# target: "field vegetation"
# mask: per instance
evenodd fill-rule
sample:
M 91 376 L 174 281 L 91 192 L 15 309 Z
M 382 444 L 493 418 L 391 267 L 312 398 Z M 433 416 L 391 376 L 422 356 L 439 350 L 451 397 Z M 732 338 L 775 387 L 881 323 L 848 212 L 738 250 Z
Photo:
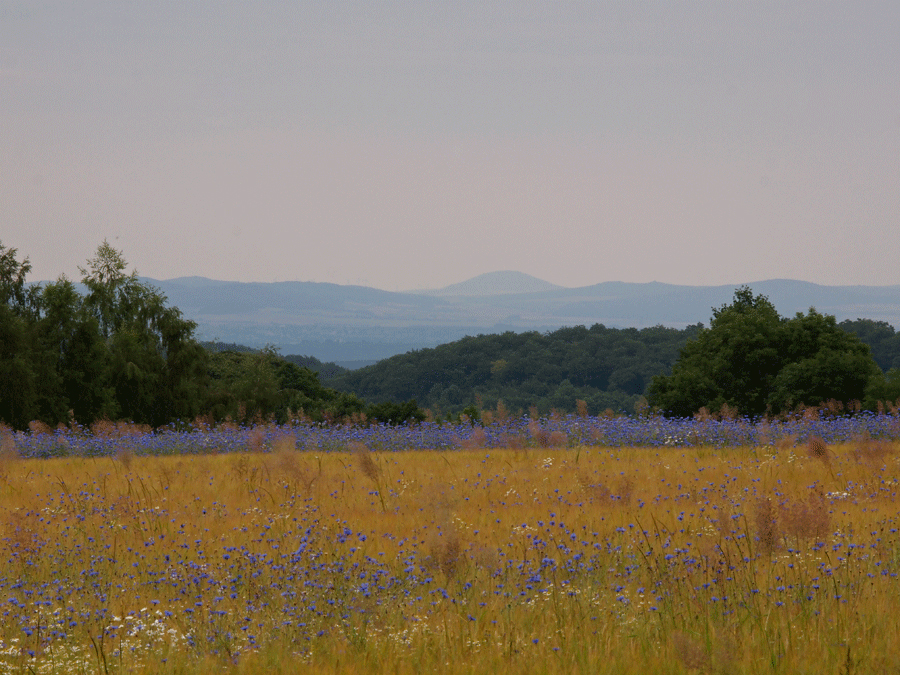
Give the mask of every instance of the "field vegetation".
M 670 328 L 616 332 L 601 326 L 568 328 L 549 334 L 483 336 L 388 362 L 363 374 L 375 392 L 382 371 L 394 393 L 366 404 L 355 389 L 329 390 L 306 365 L 281 359 L 275 351 L 209 351 L 193 339 L 194 324 L 128 270 L 122 254 L 104 242 L 82 272 L 85 295 L 65 277 L 41 287 L 24 283 L 30 264 L 0 246 L 0 672 L 59 673 L 356 672 L 637 673 L 897 672 L 899 540 L 897 511 L 900 385 L 893 328 L 860 321 L 851 330 L 814 311 L 783 319 L 767 299 L 743 287 L 686 341 Z M 399 395 L 415 381 L 436 405 L 428 411 Z M 624 396 L 635 414 L 600 409 Z
M 896 672 L 900 559 L 897 416 L 885 414 L 860 423 L 811 415 L 790 425 L 757 425 L 754 444 L 697 442 L 728 421 L 696 420 L 694 437 L 660 438 L 661 419 L 642 419 L 654 444 L 610 446 L 576 435 L 596 419 L 537 420 L 517 437 L 494 435 L 479 426 L 459 426 L 454 449 L 386 450 L 372 430 L 318 448 L 301 426 L 192 431 L 205 454 L 163 450 L 178 438 L 113 424 L 95 434 L 41 430 L 2 433 L 0 456 L 0 672 L 198 673 L 215 672 L 688 673 L 847 673 Z M 68 456 L 29 460 L 32 450 L 68 439 Z

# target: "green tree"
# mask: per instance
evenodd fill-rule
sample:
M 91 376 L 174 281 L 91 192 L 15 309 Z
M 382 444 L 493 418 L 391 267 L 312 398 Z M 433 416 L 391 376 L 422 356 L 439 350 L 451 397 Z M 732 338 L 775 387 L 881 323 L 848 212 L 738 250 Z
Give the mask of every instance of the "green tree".
M 259 353 L 245 357 L 245 368 L 243 374 L 234 384 L 234 392 L 241 407 L 241 421 L 245 423 L 268 418 L 274 414 L 281 400 L 280 392 L 281 388 L 279 379 L 276 375 L 274 359 L 275 353 L 270 350 L 264 350 Z
M 248 352 L 220 351 L 210 355 L 208 370 L 210 385 L 205 407 L 215 420 L 220 421 L 228 417 L 243 423 L 250 423 L 260 419 L 274 418 L 278 423 L 283 423 L 300 413 L 315 421 L 342 420 L 365 409 L 365 402 L 353 394 L 342 393 L 325 387 L 319 382 L 317 374 L 307 368 L 285 360 L 272 347 Z
M 34 352 L 29 335 L 30 320 L 33 314 L 34 291 L 26 288 L 26 277 L 31 268 L 28 258 L 21 261 L 17 259 L 18 249 L 5 247 L 0 241 L 0 421 L 20 429 L 25 428 L 38 412 L 37 374 L 33 362 Z
M 863 399 L 866 386 L 877 369 L 867 347 L 854 336 L 839 329 L 833 317 L 824 316 L 811 309 L 808 315 L 799 313 L 791 320 L 782 319 L 766 296 L 754 295 L 747 286 L 736 290 L 733 303 L 714 310 L 710 328 L 701 328 L 696 338 L 684 346 L 670 376 L 655 376 L 649 388 L 650 403 L 670 415 L 689 416 L 704 407 L 717 412 L 725 404 L 745 415 L 756 416 L 769 412 L 782 412 L 799 405 L 817 405 L 830 399 L 846 402 Z
M 869 347 L 860 341 L 856 336 L 839 329 L 834 316 L 825 316 L 811 309 L 806 315 L 798 313 L 795 318 L 784 323 L 779 342 L 779 353 L 781 357 L 781 368 L 774 379 L 767 403 L 772 412 L 784 412 L 798 405 L 819 405 L 831 399 L 844 402 L 863 401 L 867 387 L 874 376 L 881 373 L 871 354 Z
M 29 287 L 26 283 L 26 278 L 31 269 L 31 265 L 28 258 L 17 260 L 18 250 L 14 248 L 7 248 L 0 240 L 0 304 L 6 305 L 13 313 L 25 317 L 33 316 L 35 300 L 41 289 L 37 286 Z
M 39 419 L 50 424 L 68 422 L 71 416 L 87 425 L 100 417 L 114 419 L 118 412 L 114 388 L 111 383 L 109 350 L 101 336 L 96 320 L 84 310 L 83 299 L 78 293 L 73 283 L 63 276 L 56 281 L 48 284 L 41 291 L 39 316 L 32 328 L 33 340 L 37 353 L 36 364 L 39 374 Z
M 870 346 L 873 357 L 881 369 L 886 372 L 892 368 L 900 368 L 900 333 L 896 332 L 893 326 L 886 322 L 859 318 L 853 321 L 845 320 L 837 324 L 841 329 L 854 334 L 863 342 Z
M 765 296 L 754 296 L 749 287 L 741 287 L 735 292 L 733 304 L 714 309 L 710 328 L 701 328 L 696 339 L 685 344 L 670 376 L 657 376 L 651 382 L 648 393 L 651 404 L 672 415 L 687 416 L 704 407 L 717 411 L 725 404 L 751 416 L 764 412 L 773 381 L 779 370 L 778 335 L 783 323 L 775 308 Z
M 563 328 L 549 333 L 527 332 L 469 337 L 431 349 L 423 349 L 386 359 L 372 366 L 346 373 L 331 380 L 329 384 L 345 391 L 352 391 L 375 403 L 413 399 L 432 409 L 456 415 L 479 395 L 487 407 L 493 407 L 501 398 L 510 410 L 523 410 L 538 404 L 574 412 L 575 400 L 586 400 L 592 414 L 611 408 L 615 410 L 631 410 L 634 402 L 654 375 L 667 372 L 675 361 L 680 347 L 698 332 L 699 326 L 679 330 L 659 326 L 643 329 L 613 329 L 597 324 L 588 329 L 582 326 Z
M 426 416 L 424 412 L 418 406 L 415 400 L 410 400 L 402 403 L 386 402 L 370 405 L 366 412 L 368 417 L 379 422 L 387 425 L 396 426 L 406 423 L 414 423 L 423 421 Z
M 157 289 L 140 281 L 136 271 L 126 274 L 127 264 L 122 254 L 104 241 L 98 248 L 96 257 L 89 260 L 87 268 L 80 268 L 88 291 L 83 303 L 85 311 L 96 320 L 100 333 L 109 351 L 111 384 L 114 388 L 118 415 L 129 420 L 156 426 L 178 419 L 190 418 L 199 413 L 203 395 L 206 352 L 192 336 L 197 324 L 184 318 L 177 308 L 166 306 L 166 297 Z
M 35 416 L 38 410 L 36 382 L 36 378 L 31 358 L 31 351 L 26 322 L 7 304 L 0 304 L 0 421 L 19 429 L 24 429 Z
M 879 374 L 872 378 L 867 389 L 865 403 L 868 410 L 876 410 L 882 405 L 886 404 L 896 410 L 900 407 L 900 369 L 896 368 L 891 368 L 887 373 Z

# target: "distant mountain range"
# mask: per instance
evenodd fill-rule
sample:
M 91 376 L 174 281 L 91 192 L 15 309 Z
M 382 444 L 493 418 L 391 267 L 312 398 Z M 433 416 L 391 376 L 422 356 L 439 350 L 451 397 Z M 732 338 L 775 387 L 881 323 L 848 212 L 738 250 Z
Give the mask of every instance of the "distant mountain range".
M 499 271 L 479 275 L 471 279 L 439 289 L 410 291 L 415 294 L 441 297 L 454 296 L 479 296 L 506 295 L 526 293 L 533 293 L 563 289 L 564 287 L 556 285 L 527 274 L 515 271 Z
M 508 331 L 551 330 L 564 326 L 603 324 L 609 327 L 683 326 L 710 321 L 711 309 L 731 302 L 736 286 L 686 286 L 658 283 L 606 282 L 578 288 L 561 287 L 520 272 L 506 271 L 486 274 L 441 289 L 393 292 L 366 287 L 309 282 L 252 283 L 220 281 L 199 277 L 185 277 L 168 280 L 143 279 L 161 290 L 170 302 L 198 324 L 198 338 L 258 346 L 275 345 L 285 354 L 302 354 L 349 365 L 362 365 L 399 353 L 449 342 L 465 336 Z M 825 286 L 794 280 L 767 280 L 745 284 L 770 299 L 784 317 L 813 308 L 842 320 L 861 318 L 885 321 L 900 327 L 900 286 Z

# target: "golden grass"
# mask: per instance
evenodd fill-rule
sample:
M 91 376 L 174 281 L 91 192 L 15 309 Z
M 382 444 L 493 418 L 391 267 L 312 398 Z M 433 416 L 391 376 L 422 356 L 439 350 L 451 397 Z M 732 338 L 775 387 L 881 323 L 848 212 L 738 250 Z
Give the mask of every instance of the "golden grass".
M 447 452 L 372 453 L 361 449 L 317 455 L 299 452 L 285 439 L 272 453 L 189 457 L 23 460 L 5 452 L 0 458 L 0 598 L 0 672 L 153 672 L 470 673 L 895 672 L 899 662 L 900 538 L 897 511 L 897 444 L 870 441 L 839 447 L 706 449 L 475 449 Z

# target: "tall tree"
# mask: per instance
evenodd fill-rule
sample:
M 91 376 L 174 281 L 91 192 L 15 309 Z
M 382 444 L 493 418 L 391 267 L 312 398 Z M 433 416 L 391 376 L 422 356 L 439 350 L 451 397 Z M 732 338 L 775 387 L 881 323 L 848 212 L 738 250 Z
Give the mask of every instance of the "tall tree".
M 0 303 L 0 421 L 22 430 L 36 415 L 38 410 L 35 372 L 31 360 L 31 351 L 27 333 L 27 324 L 9 305 Z
M 702 328 L 697 337 L 684 346 L 670 376 L 655 376 L 649 388 L 650 402 L 668 414 L 680 416 L 691 415 L 703 407 L 716 411 L 726 404 L 744 415 L 757 416 L 767 412 L 781 413 L 798 405 L 817 405 L 829 399 L 842 401 L 863 400 L 867 384 L 878 369 L 867 347 L 854 336 L 838 328 L 833 317 L 821 315 L 813 309 L 806 315 L 799 313 L 791 320 L 782 319 L 766 296 L 753 294 L 750 288 L 742 287 L 736 290 L 733 303 L 714 310 L 710 329 Z
M 166 307 L 166 297 L 156 288 L 139 280 L 136 270 L 128 274 L 126 262 L 122 254 L 104 241 L 98 248 L 96 256 L 88 261 L 88 267 L 80 270 L 88 293 L 84 300 L 84 308 L 97 322 L 100 334 L 107 344 L 111 366 L 110 376 L 120 416 L 132 421 L 158 425 L 180 418 L 190 418 L 199 413 L 203 394 L 206 352 L 194 339 L 195 322 L 183 318 L 178 308 Z
M 775 378 L 767 401 L 770 409 L 776 412 L 788 410 L 799 404 L 816 406 L 832 398 L 843 402 L 864 401 L 867 387 L 874 377 L 883 374 L 871 354 L 870 348 L 854 335 L 839 328 L 834 317 L 820 314 L 811 308 L 806 315 L 799 313 L 792 319 L 784 323 L 779 349 L 783 365 Z
M 18 249 L 5 247 L 0 241 L 0 421 L 18 428 L 24 428 L 37 412 L 37 380 L 32 357 L 32 347 L 28 337 L 29 319 L 32 315 L 34 293 L 26 287 L 26 276 L 31 268 L 28 259 L 17 260 Z
M 85 310 L 83 300 L 72 282 L 62 276 L 56 281 L 48 284 L 42 288 L 39 305 L 39 317 L 32 326 L 32 337 L 36 352 L 35 364 L 39 374 L 39 419 L 52 424 L 69 421 L 70 417 L 87 424 L 101 418 L 115 419 L 118 414 L 115 392 L 110 381 L 110 361 L 108 348 L 100 333 L 96 319 Z
M 14 248 L 7 248 L 0 240 L 0 303 L 5 305 L 18 315 L 25 315 L 32 311 L 35 296 L 40 290 L 36 288 L 29 288 L 26 284 L 26 278 L 31 269 L 31 265 L 28 258 L 17 260 L 18 250 Z

